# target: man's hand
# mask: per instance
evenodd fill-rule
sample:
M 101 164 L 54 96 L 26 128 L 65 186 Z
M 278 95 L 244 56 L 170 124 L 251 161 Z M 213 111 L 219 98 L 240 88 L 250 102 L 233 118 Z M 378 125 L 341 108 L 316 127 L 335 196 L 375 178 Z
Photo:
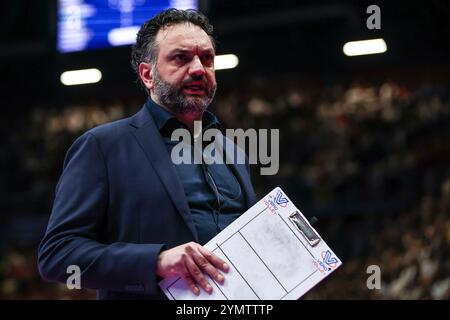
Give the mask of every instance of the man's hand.
M 157 275 L 164 278 L 172 276 L 179 275 L 184 279 L 194 294 L 199 295 L 200 291 L 196 284 L 198 284 L 211 295 L 213 289 L 206 279 L 204 272 L 220 283 L 224 283 L 224 277 L 219 271 L 219 269 L 227 273 L 230 267 L 221 259 L 197 243 L 191 242 L 161 252 L 158 258 L 157 267 L 156 271 Z

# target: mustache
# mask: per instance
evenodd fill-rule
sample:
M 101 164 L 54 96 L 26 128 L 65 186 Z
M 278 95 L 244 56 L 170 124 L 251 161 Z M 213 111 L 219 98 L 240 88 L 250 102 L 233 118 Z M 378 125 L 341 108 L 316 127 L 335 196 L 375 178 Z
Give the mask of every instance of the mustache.
M 190 77 L 186 79 L 181 82 L 180 87 L 182 87 L 192 82 L 197 81 L 202 81 L 206 88 L 209 83 L 209 82 L 206 77 L 202 76 L 198 76 L 200 77 Z

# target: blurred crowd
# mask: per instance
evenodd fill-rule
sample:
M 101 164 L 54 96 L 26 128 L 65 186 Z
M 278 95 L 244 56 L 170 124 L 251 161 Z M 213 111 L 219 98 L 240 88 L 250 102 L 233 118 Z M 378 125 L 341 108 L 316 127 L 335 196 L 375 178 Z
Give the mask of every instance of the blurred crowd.
M 320 219 L 316 228 L 344 263 L 341 268 L 306 295 L 307 299 L 450 299 L 450 139 L 450 92 L 447 84 L 429 82 L 412 86 L 392 81 L 380 83 L 310 84 L 291 79 L 274 84 L 261 81 L 249 85 L 245 90 L 221 88 L 212 108 L 226 128 L 280 129 L 280 170 L 276 176 L 261 176 L 255 165 L 253 180 L 258 195 L 262 196 L 276 186 L 281 186 L 307 217 L 315 215 Z M 64 285 L 48 284 L 41 280 L 36 269 L 36 246 L 45 228 L 65 152 L 77 136 L 91 127 L 133 114 L 142 106 L 143 99 L 127 99 L 117 102 L 94 103 L 81 106 L 68 106 L 59 110 L 43 106 L 34 108 L 13 124 L 16 129 L 12 134 L 2 136 L 0 166 L 4 177 L 0 186 L 2 215 L 0 221 L 0 298 L 27 298 L 74 299 L 95 297 L 93 290 L 68 290 Z M 369 290 L 366 285 L 369 265 L 378 265 L 381 271 L 381 290 Z
M 336 244 L 345 232 L 345 245 L 353 251 L 344 261 L 343 265 L 329 281 L 325 281 L 307 295 L 307 299 L 450 299 L 450 180 L 448 177 L 442 185 L 441 195 L 437 197 L 426 195 L 421 198 L 419 204 L 413 209 L 404 211 L 397 215 L 388 215 L 364 216 L 342 220 L 332 219 L 328 222 L 325 239 L 333 239 Z M 370 266 L 378 266 L 380 273 L 380 285 L 379 290 L 368 290 L 368 280 L 370 285 L 374 283 Z

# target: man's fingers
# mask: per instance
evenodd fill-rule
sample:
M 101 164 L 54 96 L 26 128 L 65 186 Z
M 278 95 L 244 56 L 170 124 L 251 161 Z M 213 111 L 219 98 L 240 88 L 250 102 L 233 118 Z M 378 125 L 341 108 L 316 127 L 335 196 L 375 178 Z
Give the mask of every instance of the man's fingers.
M 201 254 L 214 266 L 225 272 L 227 272 L 229 271 L 229 267 L 227 263 L 223 260 L 208 250 L 201 246 L 199 246 L 198 249 Z
M 191 291 L 196 295 L 199 295 L 200 293 L 200 289 L 196 286 L 195 282 L 188 271 L 184 266 L 179 272 L 180 275 L 186 282 Z
M 190 274 L 193 278 L 203 289 L 209 293 L 211 293 L 213 289 L 202 272 L 192 258 L 188 255 L 187 255 L 185 256 L 184 257 L 184 262 L 187 269 Z
M 224 279 L 223 275 L 220 273 L 218 269 L 211 264 L 209 260 L 205 257 L 198 251 L 194 249 L 190 252 L 190 253 L 198 267 L 202 270 L 203 270 L 212 277 L 212 278 L 221 283 L 223 283 Z
M 160 254 L 158 259 L 157 274 L 164 277 L 168 277 L 178 273 L 186 282 L 192 292 L 197 295 L 200 294 L 200 287 L 210 294 L 214 290 L 208 281 L 210 276 L 215 281 L 223 284 L 224 278 L 220 271 L 222 270 L 227 272 L 229 268 L 225 261 L 218 257 L 208 250 L 196 243 L 191 242 L 168 250 Z

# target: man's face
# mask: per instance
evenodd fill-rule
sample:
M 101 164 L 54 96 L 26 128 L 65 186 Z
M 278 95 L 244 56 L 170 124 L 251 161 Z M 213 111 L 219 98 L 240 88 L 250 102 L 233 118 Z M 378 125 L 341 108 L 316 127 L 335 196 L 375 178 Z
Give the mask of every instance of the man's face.
M 158 54 L 156 64 L 152 69 L 153 85 L 150 89 L 151 92 L 161 104 L 167 107 L 173 112 L 179 114 L 199 114 L 203 112 L 211 102 L 214 96 L 216 88 L 215 72 L 214 67 L 214 48 L 208 35 L 199 27 L 188 22 L 162 28 L 158 33 L 156 39 L 156 43 L 158 50 Z

